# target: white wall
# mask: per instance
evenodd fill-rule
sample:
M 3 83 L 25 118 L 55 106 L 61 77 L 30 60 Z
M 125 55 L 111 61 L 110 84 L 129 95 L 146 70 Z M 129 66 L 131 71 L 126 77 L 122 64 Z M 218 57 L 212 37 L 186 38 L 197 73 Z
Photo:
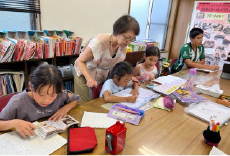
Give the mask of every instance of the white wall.
M 75 35 L 78 36 L 83 37 L 83 45 L 92 37 L 97 34 L 102 33 L 112 33 L 113 28 L 113 24 L 121 15 L 128 14 L 129 4 L 129 0 L 40 0 L 41 10 L 41 30 L 69 30 L 75 32 Z

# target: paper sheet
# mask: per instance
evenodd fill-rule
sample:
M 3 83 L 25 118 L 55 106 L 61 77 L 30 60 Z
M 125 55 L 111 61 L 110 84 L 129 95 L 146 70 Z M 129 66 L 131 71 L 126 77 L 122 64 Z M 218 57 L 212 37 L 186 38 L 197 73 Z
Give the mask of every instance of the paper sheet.
M 214 146 L 213 147 L 211 151 L 210 151 L 209 155 L 228 155 L 226 154 Z
M 61 147 L 67 143 L 67 140 L 62 137 L 59 135 L 55 135 L 45 140 L 38 134 L 37 130 L 35 130 L 35 136 L 32 138 L 25 138 L 21 137 L 19 133 L 16 131 L 11 132 L 0 135 L 0 154 L 3 155 L 48 155 L 52 153 L 56 150 Z
M 100 106 L 103 107 L 105 109 L 110 110 L 113 106 L 115 103 L 107 103 Z
M 115 124 L 117 120 L 112 118 L 107 117 L 107 113 L 97 113 L 84 111 L 84 114 L 82 118 L 81 127 L 89 126 L 95 128 L 107 128 Z
M 166 76 L 163 76 L 159 77 L 153 81 L 161 83 L 163 86 L 163 84 L 167 84 L 171 83 L 175 81 L 181 80 L 181 78 L 175 76 L 170 75 Z

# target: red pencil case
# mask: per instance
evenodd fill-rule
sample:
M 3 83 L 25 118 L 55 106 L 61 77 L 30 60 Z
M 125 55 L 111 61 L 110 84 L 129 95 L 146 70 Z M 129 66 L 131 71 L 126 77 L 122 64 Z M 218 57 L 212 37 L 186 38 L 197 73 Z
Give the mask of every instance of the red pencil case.
M 97 142 L 95 132 L 93 128 L 89 127 L 79 127 L 76 125 L 74 125 L 68 128 L 67 152 L 67 154 L 70 155 L 76 154 L 87 153 L 92 152 L 95 147 L 97 144 Z

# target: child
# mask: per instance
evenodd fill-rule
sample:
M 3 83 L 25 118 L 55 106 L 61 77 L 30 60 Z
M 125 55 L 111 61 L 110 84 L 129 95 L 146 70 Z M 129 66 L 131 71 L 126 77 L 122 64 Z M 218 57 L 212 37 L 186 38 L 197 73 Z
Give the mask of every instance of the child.
M 119 62 L 121 63 L 117 63 L 113 68 L 110 74 L 109 79 L 106 80 L 104 84 L 100 93 L 100 97 L 103 97 L 106 102 L 129 102 L 134 103 L 139 93 L 138 92 L 138 87 L 139 89 L 138 83 L 133 82 L 131 81 L 132 77 L 132 69 L 129 63 L 125 62 Z M 134 89 L 132 91 L 132 96 L 126 97 L 120 97 L 113 95 L 112 94 L 120 91 L 131 85 L 132 85 Z
M 205 65 L 205 57 L 204 46 L 202 45 L 203 35 L 204 31 L 202 29 L 198 28 L 193 28 L 190 32 L 190 43 L 185 43 L 181 48 L 178 60 L 174 64 L 172 69 L 172 73 L 174 73 L 184 69 L 187 69 L 187 67 L 192 68 L 196 68 L 212 70 L 218 70 L 219 68 L 218 66 L 214 65 Z
M 12 97 L 6 106 L 0 113 L 0 131 L 10 130 L 8 129 L 15 128 L 24 138 L 34 135 L 34 130 L 36 127 L 30 121 L 35 121 L 41 118 L 51 116 L 48 120 L 54 121 L 59 120 L 67 115 L 70 110 L 76 106 L 80 98 L 79 96 L 68 91 L 62 91 L 63 83 L 62 76 L 60 71 L 58 68 L 51 65 L 43 65 L 39 66 L 31 73 L 29 83 L 29 91 L 25 90 L 22 92 Z
M 151 80 L 155 79 L 155 77 L 157 73 L 157 67 L 155 65 L 160 57 L 160 51 L 157 47 L 153 46 L 151 46 L 147 48 L 145 53 L 143 59 L 140 64 L 137 65 L 134 69 L 134 71 L 133 76 L 137 76 L 140 81 L 141 82 L 143 83 L 147 81 L 151 81 Z

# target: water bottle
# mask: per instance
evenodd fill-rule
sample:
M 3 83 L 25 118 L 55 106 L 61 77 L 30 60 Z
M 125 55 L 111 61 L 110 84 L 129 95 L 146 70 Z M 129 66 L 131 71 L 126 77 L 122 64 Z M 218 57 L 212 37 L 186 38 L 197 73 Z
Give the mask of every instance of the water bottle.
M 193 87 L 195 83 L 196 73 L 196 69 L 192 68 L 191 70 L 190 68 L 189 75 L 189 76 L 185 85 L 185 88 L 191 91 L 193 91 Z

